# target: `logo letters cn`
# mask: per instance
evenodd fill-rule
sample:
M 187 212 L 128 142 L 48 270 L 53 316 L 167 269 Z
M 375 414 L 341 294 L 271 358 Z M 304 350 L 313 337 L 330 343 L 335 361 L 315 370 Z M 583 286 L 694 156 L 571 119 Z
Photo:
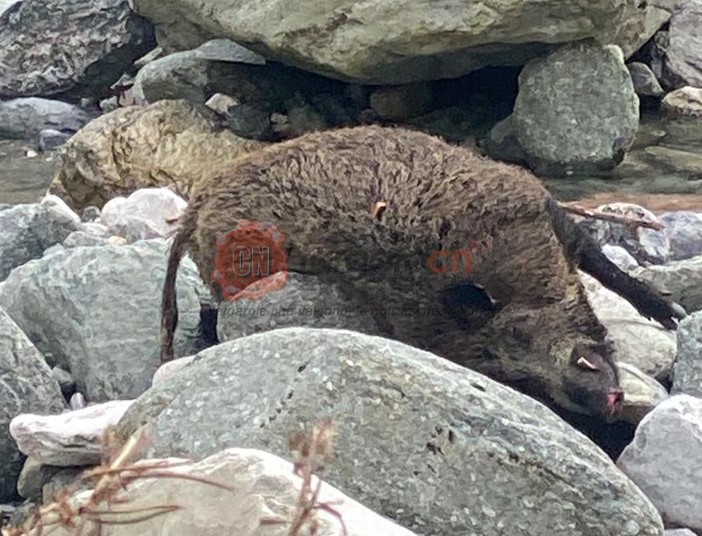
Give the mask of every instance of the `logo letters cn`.
M 219 285 L 223 299 L 231 301 L 241 299 L 259 299 L 269 292 L 281 289 L 285 284 L 287 277 L 286 253 L 284 248 L 285 236 L 276 226 L 248 220 L 241 220 L 235 229 L 217 235 L 214 271 L 212 277 L 213 282 Z

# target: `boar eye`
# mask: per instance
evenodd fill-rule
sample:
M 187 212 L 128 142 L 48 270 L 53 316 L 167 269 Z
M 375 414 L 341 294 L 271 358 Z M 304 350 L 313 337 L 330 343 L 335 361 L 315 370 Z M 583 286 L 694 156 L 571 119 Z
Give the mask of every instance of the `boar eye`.
M 581 356 L 576 362 L 577 365 L 581 368 L 591 371 L 598 371 L 599 369 L 587 359 L 586 358 Z

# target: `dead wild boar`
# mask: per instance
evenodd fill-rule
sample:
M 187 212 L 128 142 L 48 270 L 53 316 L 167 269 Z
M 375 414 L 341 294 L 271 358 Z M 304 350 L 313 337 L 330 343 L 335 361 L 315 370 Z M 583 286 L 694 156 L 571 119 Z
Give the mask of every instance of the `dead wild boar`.
M 568 217 L 535 176 L 523 168 L 493 161 L 465 148 L 454 146 L 429 135 L 400 128 L 364 126 L 308 134 L 246 155 L 232 164 L 231 168 L 203 182 L 194 193 L 172 245 L 162 299 L 162 362 L 173 359 L 173 340 L 177 319 L 175 277 L 180 260 L 188 250 L 218 300 L 227 297 L 215 270 L 218 259 L 217 241 L 246 220 L 273 225 L 285 238 L 286 269 L 291 272 L 312 273 L 338 286 L 352 302 L 370 309 L 385 335 L 436 354 L 568 410 L 608 418 L 619 412 L 624 398 L 604 328 L 592 311 L 576 270 L 582 269 L 631 302 L 641 314 L 673 330 L 684 313 L 648 285 L 627 275 L 603 255 L 595 242 Z

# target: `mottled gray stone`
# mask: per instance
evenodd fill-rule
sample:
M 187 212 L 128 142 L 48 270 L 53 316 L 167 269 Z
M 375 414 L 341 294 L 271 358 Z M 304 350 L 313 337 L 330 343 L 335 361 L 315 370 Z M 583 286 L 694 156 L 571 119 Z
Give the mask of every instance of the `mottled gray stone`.
M 75 381 L 69 372 L 59 367 L 52 367 L 52 376 L 58 383 L 60 387 L 61 391 L 63 395 L 66 399 L 70 398 L 76 390 L 76 386 Z
M 42 497 L 42 489 L 45 484 L 49 482 L 54 475 L 62 469 L 58 467 L 44 465 L 32 457 L 28 457 L 25 462 L 19 477 L 17 488 L 20 496 L 26 499 L 35 500 L 40 500 Z
M 644 373 L 635 366 L 621 362 L 617 362 L 617 366 L 619 373 L 621 386 L 625 393 L 625 397 L 623 411 L 623 420 L 637 426 L 643 418 L 654 408 L 669 396 L 662 384 L 650 376 Z
M 661 96 L 665 93 L 649 66 L 640 62 L 631 62 L 633 63 L 627 64 L 634 86 L 636 93 L 641 96 L 646 96 L 657 97 Z
M 213 37 L 229 38 L 271 59 L 324 75 L 353 82 L 385 85 L 456 77 L 488 65 L 520 65 L 555 45 L 591 38 L 622 46 L 627 57 L 647 42 L 667 19 L 674 0 L 658 0 L 655 5 L 614 0 L 539 1 L 493 0 L 486 2 L 433 2 L 425 3 L 378 0 L 338 0 L 331 5 L 327 0 L 308 0 L 292 9 L 285 3 L 268 0 L 249 2 L 241 0 L 173 0 L 165 4 L 160 0 L 133 0 L 136 10 L 156 24 L 158 41 L 165 49 L 180 50 L 190 49 Z
M 616 264 L 621 269 L 627 271 L 631 270 L 639 266 L 639 265 L 635 258 L 625 249 L 623 247 L 610 244 L 605 244 L 602 248 L 602 252 L 607 256 L 609 260 Z
M 114 400 L 100 404 L 95 404 L 84 408 L 55 415 L 22 414 L 15 417 L 10 424 L 10 432 L 21 452 L 41 464 L 59 467 L 88 466 L 99 464 L 105 454 L 103 441 L 107 430 L 118 422 L 128 407 L 132 404 L 132 400 Z
M 702 312 L 696 312 L 681 321 L 677 330 L 677 356 L 673 371 L 673 384 L 670 392 L 676 394 L 682 393 L 702 398 Z
M 211 535 L 262 536 L 290 536 L 292 523 L 298 510 L 302 481 L 295 473 L 295 468 L 291 462 L 263 451 L 250 449 L 229 449 L 192 463 L 176 458 L 160 461 L 176 465 L 168 470 L 176 478 L 149 478 L 137 479 L 129 484 L 129 496 L 131 504 L 188 505 L 162 515 L 153 515 L 137 525 L 131 524 L 103 525 L 102 532 L 112 536 L 157 535 L 198 536 Z M 332 506 L 333 512 L 320 508 L 313 514 L 316 524 L 309 522 L 295 534 L 313 534 L 319 536 L 414 536 L 412 532 L 379 515 L 323 481 L 319 487 L 318 503 Z M 51 536 L 74 536 L 76 532 L 73 527 L 52 527 Z M 229 489 L 215 487 L 196 480 L 205 479 L 215 483 L 235 484 Z M 80 504 L 89 497 L 89 492 L 77 494 L 74 498 Z M 314 477 L 312 485 L 316 489 L 318 480 Z M 28 536 L 41 536 L 36 531 Z M 274 522 L 263 523 L 264 518 Z
M 603 46 L 591 43 L 580 43 L 566 46 L 549 55 L 529 62 L 519 75 L 519 92 L 514 106 L 513 123 L 518 142 L 527 155 L 530 165 L 538 171 L 548 174 L 581 173 L 610 170 L 620 163 L 635 138 L 639 122 L 639 101 L 620 49 L 614 46 Z
M 672 299 L 683 306 L 688 313 L 695 311 L 702 310 L 702 255 L 688 259 L 671 262 L 665 265 L 656 265 L 643 268 L 638 268 L 632 271 L 632 275 L 651 283 L 658 288 L 669 292 Z
M 218 338 L 222 342 L 264 331 L 283 327 L 340 328 L 371 334 L 380 334 L 379 329 L 368 310 L 355 306 L 345 298 L 338 288 L 319 281 L 318 277 L 288 272 L 284 288 L 277 291 L 273 291 L 256 300 L 244 299 L 221 303 L 218 310 L 217 329 Z
M 74 219 L 65 214 L 58 208 L 39 204 L 22 204 L 0 211 L 0 280 L 4 280 L 13 269 L 41 256 L 48 247 L 61 243 L 71 232 L 78 230 L 79 226 Z
M 96 95 L 118 79 L 130 66 L 132 62 L 150 50 L 154 44 L 153 27 L 149 22 L 138 16 L 130 9 L 128 0 L 22 0 L 0 15 L 0 96 L 6 98 L 41 95 L 46 96 L 73 90 L 84 95 Z
M 74 132 L 70 131 L 61 131 L 54 129 L 44 129 L 39 132 L 38 146 L 39 150 L 46 152 L 56 149 L 70 139 Z
M 23 465 L 23 457 L 9 431 L 9 422 L 17 415 L 24 412 L 51 413 L 61 411 L 64 407 L 58 383 L 52 377 L 50 369 L 37 349 L 4 310 L 0 309 L 0 381 L 0 501 L 12 499 L 16 493 L 16 484 Z
M 0 137 L 23 139 L 35 141 L 39 141 L 41 132 L 50 129 L 56 131 L 67 131 L 73 133 L 89 122 L 92 116 L 78 107 L 61 101 L 32 97 L 14 99 L 0 102 Z
M 655 73 L 666 87 L 674 89 L 684 86 L 691 86 L 702 87 L 702 0 L 686 0 L 676 3 L 666 32 L 662 32 L 659 38 L 655 40 L 655 51 L 652 66 Z
M 399 342 L 343 330 L 284 328 L 227 342 L 201 352 L 193 361 L 137 399 L 118 426 L 118 433 L 133 433 L 141 423 L 153 423 L 153 439 L 147 451 L 147 457 L 174 456 L 202 458 L 229 447 L 259 448 L 280 456 L 288 455 L 287 438 L 301 427 L 330 417 L 336 428 L 337 457 L 327 467 L 326 480 L 371 509 L 423 534 L 440 535 L 490 534 L 570 536 L 621 535 L 623 527 L 638 527 L 638 536 L 661 536 L 663 528 L 657 512 L 646 498 L 597 447 L 538 402 L 470 370 Z
M 636 431 L 634 440 L 622 453 L 616 463 L 654 503 L 667 523 L 691 528 L 694 532 L 702 530 L 702 510 L 699 506 L 702 502 L 702 399 L 680 394 L 671 397 L 660 404 L 643 419 Z
M 1 302 L 52 364 L 70 370 L 80 390 L 91 402 L 136 397 L 149 387 L 151 378 L 159 364 L 161 292 L 165 276 L 167 247 L 165 240 L 139 241 L 129 246 L 111 246 L 76 247 L 54 253 L 29 263 L 14 271 L 4 285 Z M 193 264 L 187 260 L 181 266 L 178 284 L 178 295 L 181 320 L 179 324 L 177 349 L 178 355 L 188 355 L 199 349 L 199 303 L 196 287 L 202 284 Z
M 686 86 L 667 94 L 662 101 L 661 106 L 663 111 L 672 116 L 689 117 L 695 118 L 702 117 L 702 88 Z
M 219 91 L 239 93 L 242 87 L 246 88 L 247 74 L 253 72 L 248 68 L 237 68 L 236 64 L 255 65 L 262 65 L 266 63 L 264 58 L 228 39 L 213 39 L 192 50 L 175 52 L 149 62 L 137 74 L 133 88 L 136 99 L 140 102 L 153 103 L 163 99 L 184 99 L 190 102 L 204 104 L 214 91 Z
M 678 211 L 662 214 L 660 217 L 661 222 L 666 226 L 665 232 L 669 239 L 671 250 L 670 258 L 673 260 L 680 260 L 694 257 L 702 254 L 702 213 L 687 211 Z
M 588 299 L 597 317 L 607 330 L 607 339 L 612 342 L 615 359 L 635 366 L 645 373 L 654 377 L 661 377 L 667 375 L 672 367 L 676 353 L 676 339 L 675 332 L 664 330 L 657 322 L 643 317 L 630 302 L 604 286 L 591 276 L 581 272 L 580 276 L 586 290 Z

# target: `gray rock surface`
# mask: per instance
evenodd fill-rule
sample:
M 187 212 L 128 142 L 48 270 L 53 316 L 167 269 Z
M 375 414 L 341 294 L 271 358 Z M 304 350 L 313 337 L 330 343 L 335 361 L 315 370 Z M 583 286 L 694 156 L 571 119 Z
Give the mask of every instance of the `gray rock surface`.
M 140 479 L 129 485 L 130 502 L 137 504 L 179 504 L 188 506 L 139 523 L 139 534 L 147 535 L 198 536 L 204 535 L 269 536 L 286 536 L 291 534 L 291 525 L 298 510 L 301 480 L 295 473 L 291 462 L 260 450 L 246 449 L 229 449 L 195 463 L 173 458 L 160 461 L 181 465 L 168 469 L 176 478 Z M 314 531 L 311 522 L 306 523 L 297 534 L 312 534 L 319 536 L 412 536 L 413 533 L 382 517 L 326 483 L 322 483 L 318 497 L 320 503 L 329 503 L 341 519 L 330 512 L 320 509 L 314 515 L 316 522 Z M 131 536 L 135 534 L 134 524 L 115 525 L 102 530 L 110 536 Z M 71 536 L 75 534 L 74 528 L 58 528 L 51 533 L 57 536 Z M 236 484 L 230 489 L 223 489 L 195 480 L 199 478 L 226 485 Z M 90 495 L 90 490 L 75 497 L 80 502 Z M 28 536 L 41 536 L 36 529 Z M 273 520 L 263 524 L 262 519 Z M 318 485 L 315 477 L 312 486 Z
M 666 530 L 664 534 L 664 536 L 697 536 L 691 530 L 687 529 L 673 529 L 671 530 Z
M 92 116 L 77 106 L 56 100 L 32 97 L 27 98 L 19 98 L 0 102 L 0 137 L 9 138 L 25 139 L 35 141 L 39 140 L 40 133 L 46 129 L 53 129 L 57 131 L 62 131 L 76 132 L 90 120 Z
M 672 299 L 683 306 L 689 314 L 694 311 L 702 310 L 702 286 L 700 282 L 702 278 L 702 255 L 688 259 L 671 262 L 665 265 L 656 265 L 643 268 L 636 268 L 631 274 L 651 283 L 660 289 L 669 292 Z
M 694 531 L 702 531 L 702 511 L 699 507 L 702 502 L 702 399 L 683 394 L 670 397 L 645 417 L 637 429 L 634 440 L 622 453 L 616 463 L 655 504 L 665 521 L 676 526 L 688 527 Z
M 621 269 L 625 271 L 631 270 L 639 266 L 639 265 L 635 258 L 625 249 L 623 247 L 610 244 L 606 244 L 602 246 L 602 252 Z
M 107 243 L 111 236 L 106 227 L 100 224 L 89 224 L 91 225 L 81 224 L 81 230 L 76 231 L 67 236 L 62 244 L 64 248 L 68 248 L 84 246 L 91 246 L 104 245 Z
M 191 50 L 176 52 L 149 62 L 137 73 L 134 85 L 134 92 L 136 100 L 144 103 L 155 102 L 164 98 L 177 99 L 185 99 L 190 102 L 204 103 L 210 96 L 212 86 L 226 85 L 226 80 L 236 73 L 232 64 L 266 65 L 265 58 L 228 39 L 212 39 Z M 242 73 L 248 72 L 242 69 Z
M 671 250 L 670 258 L 673 260 L 679 260 L 691 258 L 702 254 L 702 213 L 686 211 L 677 211 L 660 215 L 661 222 L 666 226 L 665 232 L 669 239 Z
M 654 408 L 669 396 L 667 391 L 663 385 L 650 376 L 644 373 L 634 366 L 623 362 L 617 362 L 620 378 L 620 382 L 625 394 L 625 398 L 623 412 L 623 420 L 637 426 L 643 418 Z
M 634 142 L 639 122 L 639 101 L 620 49 L 613 46 L 603 46 L 591 43 L 580 43 L 564 47 L 549 55 L 532 61 L 525 66 L 519 77 L 519 92 L 514 106 L 513 123 L 518 142 L 527 155 L 530 166 L 545 174 L 582 173 L 612 169 L 622 161 L 626 149 Z
M 642 46 L 668 18 L 672 0 L 661 0 L 655 6 L 609 0 L 563 2 L 554 0 L 539 1 L 491 0 L 487 2 L 432 3 L 340 0 L 331 6 L 324 0 L 310 0 L 291 9 L 285 4 L 268 0 L 253 3 L 240 0 L 207 0 L 198 2 L 175 0 L 165 4 L 159 0 L 134 0 L 135 9 L 156 24 L 159 44 L 165 49 L 184 50 L 193 48 L 214 37 L 228 38 L 271 59 L 329 76 L 359 83 L 399 84 L 425 80 L 455 77 L 487 65 L 519 65 L 543 52 L 551 46 L 594 37 L 606 43 L 616 43 L 623 47 L 627 56 Z
M 642 317 L 628 301 L 602 285 L 594 278 L 581 272 L 580 277 L 585 287 L 588 299 L 597 317 L 606 328 L 608 333 L 607 337 L 613 344 L 615 360 L 635 366 L 643 372 L 654 377 L 661 377 L 667 375 L 672 367 L 676 354 L 676 337 L 675 332 L 668 331 L 652 320 Z
M 668 114 L 673 116 L 690 117 L 702 117 L 702 88 L 686 86 L 673 91 L 667 94 L 662 101 L 662 109 Z
M 217 327 L 218 338 L 222 342 L 264 331 L 286 327 L 301 326 L 313 328 L 342 328 L 370 334 L 379 334 L 380 332 L 372 317 L 367 310 L 361 310 L 346 299 L 336 287 L 320 282 L 317 277 L 288 272 L 285 286 L 281 289 L 267 294 L 259 299 L 253 300 L 244 298 L 234 301 L 221 303 L 218 310 Z
M 182 215 L 188 203 L 168 188 L 144 188 L 136 191 L 127 197 L 116 197 L 107 202 L 101 212 L 100 222 L 107 227 L 110 234 L 123 237 L 130 242 L 137 240 L 168 236 L 176 230 L 178 218 Z
M 56 380 L 60 387 L 62 393 L 66 400 L 71 397 L 76 390 L 76 386 L 75 381 L 69 372 L 59 367 L 52 367 L 52 377 Z
M 634 62 L 627 64 L 634 86 L 636 93 L 641 96 L 648 96 L 657 97 L 661 96 L 665 93 L 650 67 L 644 63 L 638 62 Z
M 677 356 L 673 371 L 673 384 L 671 390 L 671 394 L 686 394 L 702 398 L 702 312 L 696 312 L 681 321 L 677 330 Z
M 32 457 L 28 457 L 25 462 L 18 480 L 17 489 L 20 496 L 26 499 L 33 500 L 41 500 L 42 496 L 42 488 L 62 468 L 44 465 Z
M 54 150 L 61 146 L 70 139 L 74 132 L 70 131 L 66 132 L 53 129 L 44 129 L 39 132 L 38 147 L 39 150 L 45 152 Z
M 0 15 L 0 97 L 7 98 L 57 94 L 72 90 L 81 95 L 93 95 L 114 83 L 130 66 L 132 62 L 150 50 L 154 46 L 153 26 L 132 11 L 127 0 L 22 0 Z
M 82 466 L 100 464 L 103 453 L 103 439 L 107 430 L 118 422 L 133 401 L 127 400 L 115 400 L 56 415 L 37 415 L 28 413 L 17 415 L 10 423 L 10 432 L 22 452 L 40 464 L 61 467 Z
M 4 280 L 10 274 L 11 270 L 41 256 L 47 248 L 63 241 L 70 234 L 80 228 L 73 218 L 67 215 L 58 208 L 39 204 L 21 204 L 0 212 L 0 280 Z
M 161 292 L 165 275 L 167 248 L 165 240 L 141 241 L 128 246 L 111 246 L 77 247 L 54 253 L 29 263 L 14 271 L 6 281 L 0 301 L 52 364 L 70 370 L 80 391 L 92 402 L 111 399 L 136 397 L 149 387 L 152 376 L 159 364 L 159 332 Z M 177 345 L 179 355 L 189 355 L 199 347 L 199 316 L 200 308 L 197 290 L 202 284 L 193 265 L 187 260 L 181 266 L 178 285 L 178 297 L 181 317 Z
M 10 421 L 17 415 L 24 412 L 51 413 L 61 411 L 64 407 L 58 383 L 52 378 L 50 369 L 37 349 L 4 310 L 0 309 L 0 381 L 0 501 L 12 499 L 16 494 L 16 484 L 23 465 L 23 457 L 9 431 Z
M 702 87 L 702 0 L 685 0 L 677 3 L 670 19 L 668 30 L 660 34 L 655 41 L 655 50 L 652 66 L 654 71 L 666 88 L 675 89 L 685 86 Z
M 137 399 L 118 426 L 121 434 L 133 433 L 141 423 L 153 423 L 153 438 L 146 456 L 206 457 L 228 447 L 259 448 L 286 457 L 288 436 L 302 427 L 330 417 L 336 426 L 338 450 L 334 462 L 329 464 L 326 480 L 371 509 L 423 534 L 441 535 L 492 534 L 570 536 L 632 534 L 658 536 L 664 531 L 657 513 L 645 496 L 623 476 L 601 450 L 539 403 L 470 370 L 398 342 L 341 330 L 284 328 L 224 343 L 200 353 L 193 361 Z

